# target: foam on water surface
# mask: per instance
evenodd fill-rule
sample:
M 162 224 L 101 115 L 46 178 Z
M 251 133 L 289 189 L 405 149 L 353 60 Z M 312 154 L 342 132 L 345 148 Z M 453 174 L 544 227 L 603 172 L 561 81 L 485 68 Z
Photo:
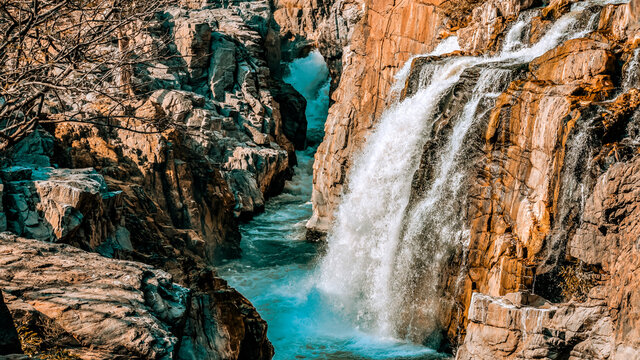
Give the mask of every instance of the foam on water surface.
M 305 242 L 305 224 L 312 212 L 311 201 L 313 156 L 317 148 L 311 147 L 297 152 L 298 164 L 293 180 L 287 182 L 283 193 L 267 202 L 264 212 L 248 223 L 241 225 L 243 255 L 241 259 L 227 261 L 219 266 L 219 274 L 251 301 L 268 324 L 268 336 L 276 350 L 275 359 L 431 359 L 442 358 L 435 351 L 409 342 L 377 337 L 364 331 L 335 311 L 326 295 L 317 288 L 316 271 L 321 250 L 320 245 Z M 308 135 L 312 143 L 317 144 L 322 138 L 324 123 L 328 112 L 329 74 L 322 56 L 315 50 L 308 57 L 296 60 L 290 66 L 285 80 L 294 86 L 307 100 Z

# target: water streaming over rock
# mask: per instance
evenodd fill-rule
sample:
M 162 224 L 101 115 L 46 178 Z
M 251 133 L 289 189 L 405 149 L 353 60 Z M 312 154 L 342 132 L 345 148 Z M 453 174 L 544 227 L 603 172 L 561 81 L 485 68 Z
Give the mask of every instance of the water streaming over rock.
M 312 167 L 315 150 L 322 138 L 324 122 L 327 116 L 329 101 L 328 95 L 329 89 L 328 71 L 321 55 L 313 51 L 308 57 L 297 60 L 289 66 L 290 73 L 285 79 L 307 98 L 308 140 L 310 148 L 297 152 L 298 164 L 294 178 L 286 184 L 284 193 L 268 201 L 264 212 L 248 223 L 241 225 L 243 255 L 241 259 L 227 261 L 219 266 L 219 273 L 252 301 L 269 326 L 268 335 L 276 350 L 275 359 L 289 360 L 298 358 L 313 359 L 433 359 L 442 357 L 433 350 L 412 344 L 391 339 L 380 339 L 359 330 L 329 306 L 324 295 L 315 287 L 315 275 L 320 245 L 305 242 L 305 222 L 311 216 Z
M 636 48 L 633 53 L 632 57 L 624 67 L 624 73 L 622 87 L 624 89 L 636 88 L 640 86 L 640 48 Z
M 299 164 L 294 178 L 286 185 L 284 193 L 268 202 L 264 213 L 241 226 L 243 259 L 229 261 L 219 266 L 220 274 L 250 299 L 269 324 L 269 336 L 276 349 L 276 359 L 432 359 L 442 357 L 430 348 L 412 344 L 405 339 L 436 347 L 448 317 L 454 316 L 455 306 L 445 292 L 444 278 L 455 279 L 466 256 L 464 244 L 469 238 L 464 215 L 466 186 L 489 113 L 497 97 L 510 82 L 522 75 L 527 63 L 569 39 L 581 37 L 594 30 L 603 0 L 574 3 L 571 12 L 558 19 L 535 44 L 530 45 L 531 19 L 539 14 L 539 10 L 524 11 L 506 34 L 501 52 L 493 56 L 446 56 L 459 48 L 455 36 L 444 40 L 432 53 L 414 57 L 397 73 L 391 96 L 397 98 L 404 92 L 405 98 L 390 107 L 381 117 L 351 169 L 348 187 L 328 238 L 326 254 L 320 259 L 321 246 L 304 242 L 304 222 L 312 214 L 310 205 L 313 153 L 322 136 L 328 107 L 328 73 L 322 57 L 316 52 L 291 64 L 287 80 L 308 99 L 309 138 L 311 147 L 298 153 Z M 568 190 L 573 198 L 580 183 Z M 574 142 L 584 141 L 577 134 Z
M 464 224 L 464 182 L 473 164 L 470 160 L 475 132 L 470 130 L 484 120 L 493 100 L 527 63 L 569 39 L 582 37 L 595 29 L 600 9 L 593 9 L 594 2 L 585 2 L 573 6 L 572 11 L 558 19 L 538 42 L 530 46 L 525 46 L 533 10 L 524 12 L 506 35 L 502 51 L 494 57 L 466 57 L 436 58 L 428 53 L 418 65 L 418 57 L 414 62 L 413 70 L 400 72 L 399 80 L 408 79 L 408 97 L 388 109 L 382 116 L 352 167 L 347 190 L 337 211 L 335 224 L 328 237 L 328 253 L 321 263 L 319 287 L 331 300 L 336 308 L 354 323 L 381 336 L 406 338 L 436 346 L 440 338 L 439 330 L 443 328 L 454 309 L 443 294 L 442 272 L 455 271 L 451 264 L 460 264 L 461 249 L 469 237 Z

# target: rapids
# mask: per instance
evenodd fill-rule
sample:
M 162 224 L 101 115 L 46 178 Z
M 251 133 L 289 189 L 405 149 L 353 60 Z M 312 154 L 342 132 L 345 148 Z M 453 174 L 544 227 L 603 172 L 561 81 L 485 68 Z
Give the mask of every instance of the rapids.
M 493 56 L 454 56 L 427 63 L 419 73 L 419 84 L 413 95 L 390 106 L 380 118 L 350 170 L 348 186 L 325 246 L 305 242 L 305 223 L 312 213 L 311 202 L 313 156 L 322 137 L 329 104 L 329 74 L 322 56 L 316 52 L 290 63 L 287 80 L 307 99 L 309 149 L 297 153 L 299 162 L 294 178 L 287 183 L 283 194 L 268 201 L 264 212 L 241 226 L 243 257 L 236 260 L 228 260 L 219 266 L 219 274 L 251 300 L 269 326 L 268 335 L 274 345 L 277 359 L 433 359 L 445 356 L 419 343 L 437 347 L 440 340 L 438 333 L 444 325 L 438 322 L 440 302 L 437 275 L 450 248 L 464 248 L 469 236 L 458 214 L 466 165 L 464 156 L 470 134 L 496 98 L 526 64 L 567 40 L 585 36 L 597 26 L 599 12 L 593 8 L 613 1 L 591 0 L 574 4 L 570 12 L 559 18 L 537 43 L 530 45 L 525 42 L 535 10 L 524 11 L 507 33 L 501 51 Z M 424 147 L 439 116 L 438 107 L 442 99 L 472 71 L 476 76 L 461 111 L 452 118 L 452 131 L 436 151 L 433 177 L 422 193 L 412 195 L 412 181 L 419 166 Z M 411 61 L 398 71 L 391 95 L 395 99 L 411 74 Z M 427 56 L 442 55 L 458 49 L 455 37 L 450 37 Z
M 298 164 L 293 179 L 286 184 L 283 194 L 269 200 L 263 213 L 241 226 L 243 256 L 239 259 L 226 261 L 218 267 L 219 274 L 251 301 L 269 325 L 268 336 L 275 348 L 275 359 L 287 360 L 296 359 L 435 359 L 440 357 L 431 349 L 390 338 L 382 338 L 367 333 L 335 311 L 326 297 L 316 286 L 317 269 L 322 250 L 320 245 L 305 242 L 305 224 L 312 213 L 311 201 L 313 157 L 318 145 L 322 141 L 324 124 L 327 117 L 329 104 L 329 73 L 322 56 L 316 51 L 305 58 L 296 60 L 289 65 L 289 74 L 284 80 L 293 85 L 307 100 L 308 138 L 309 148 L 297 152 Z

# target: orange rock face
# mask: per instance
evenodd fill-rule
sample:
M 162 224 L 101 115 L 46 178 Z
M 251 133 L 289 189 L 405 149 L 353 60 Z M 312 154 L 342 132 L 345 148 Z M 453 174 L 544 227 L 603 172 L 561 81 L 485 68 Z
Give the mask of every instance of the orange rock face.
M 350 42 L 343 55 L 342 80 L 331 97 L 335 103 L 331 108 L 325 128 L 325 140 L 318 150 L 314 167 L 314 189 L 313 194 L 314 214 L 307 226 L 311 229 L 323 232 L 327 231 L 344 185 L 352 156 L 361 148 L 366 136 L 391 99 L 389 95 L 397 71 L 412 55 L 425 53 L 434 48 L 440 30 L 444 28 L 441 15 L 437 11 L 440 0 L 412 0 L 397 3 L 389 1 L 364 1 L 359 5 L 365 10 L 362 19 L 354 27 Z
M 634 135 L 632 115 L 638 105 L 635 90 L 629 90 L 614 103 L 602 103 L 620 92 L 624 69 L 630 69 L 638 42 L 638 2 L 593 7 L 592 33 L 565 42 L 531 62 L 519 77 L 498 97 L 483 131 L 480 155 L 471 174 L 466 213 L 470 236 L 461 285 L 453 291 L 453 278 L 440 281 L 459 306 L 459 313 L 451 318 L 447 336 L 463 341 L 465 332 L 470 334 L 461 359 L 554 357 L 566 350 L 579 359 L 593 358 L 602 341 L 612 341 L 605 353 L 618 356 L 638 348 L 637 340 L 637 316 L 632 275 L 621 275 L 636 268 L 631 231 L 638 231 L 635 222 L 635 178 L 625 180 L 635 171 L 638 146 L 629 138 Z M 385 108 L 394 100 L 393 82 L 400 65 L 412 56 L 428 52 L 442 38 L 455 33 L 465 53 L 495 53 L 511 23 L 522 11 L 537 5 L 534 1 L 443 2 L 417 1 L 362 3 L 362 17 L 350 30 L 342 56 L 341 80 L 332 97 L 334 102 L 326 126 L 326 137 L 316 156 L 313 199 L 314 213 L 307 227 L 320 232 L 329 230 L 341 193 L 345 192 L 351 162 Z M 503 300 L 510 293 L 533 291 L 558 303 L 572 299 L 567 289 L 572 280 L 558 275 L 562 266 L 577 266 L 581 261 L 597 284 L 573 300 L 579 305 L 555 304 L 555 313 L 546 313 L 550 306 Z M 528 38 L 521 41 L 531 44 L 542 38 L 557 19 L 571 11 L 576 2 L 560 0 L 534 12 Z M 543 331 L 573 331 L 586 323 L 580 336 L 596 339 L 581 344 L 566 342 L 538 341 Z M 473 302 L 473 293 L 482 293 L 488 297 Z M 592 320 L 600 317 L 607 318 L 597 327 Z M 599 197 L 589 192 L 595 187 Z
M 490 118 L 485 137 L 485 151 L 487 164 L 478 181 L 471 191 L 476 202 L 472 202 L 471 228 L 473 236 L 470 247 L 470 263 L 473 269 L 478 265 L 481 269 L 470 271 L 471 281 L 478 284 L 479 291 L 492 295 L 500 295 L 517 290 L 522 285 L 531 285 L 532 277 L 531 268 L 527 269 L 526 263 L 532 264 L 543 249 L 545 238 L 550 230 L 559 183 L 559 174 L 562 168 L 567 137 L 577 121 L 581 121 L 580 102 L 602 99 L 614 89 L 610 77 L 612 57 L 603 44 L 586 39 L 577 39 L 547 53 L 530 64 L 531 73 L 529 79 L 512 83 L 508 90 L 500 96 Z M 485 271 L 486 277 L 479 275 Z M 593 86 L 595 80 L 599 86 Z
M 633 349 L 640 349 L 640 292 L 638 288 L 640 281 L 637 270 L 640 266 L 640 250 L 638 246 L 638 237 L 640 233 L 640 163 L 640 157 L 636 155 L 631 162 L 614 164 L 607 172 L 599 178 L 592 194 L 586 202 L 584 220 L 583 224 L 569 243 L 569 251 L 570 255 L 588 264 L 601 266 L 612 277 L 607 281 L 608 303 L 609 311 L 616 321 L 614 332 L 617 353 L 632 353 Z
M 604 7 L 599 32 L 586 39 L 570 40 L 531 62 L 527 78 L 513 83 L 498 99 L 486 131 L 483 167 L 471 188 L 470 214 L 469 277 L 460 296 L 463 303 L 483 310 L 466 310 L 470 321 L 459 359 L 552 357 L 570 353 L 576 359 L 602 359 L 634 354 L 638 348 L 637 317 L 633 299 L 634 287 L 628 273 L 637 267 L 634 251 L 625 241 L 636 241 L 628 231 L 638 231 L 632 208 L 637 204 L 633 173 L 638 160 L 633 160 L 637 147 L 627 145 L 634 111 L 637 107 L 636 90 L 632 89 L 602 110 L 593 111 L 599 102 L 612 96 L 615 91 L 617 48 L 635 36 L 624 23 L 628 5 Z M 554 285 L 562 288 L 565 301 L 574 296 L 574 303 L 557 305 L 554 311 L 504 302 L 507 294 L 529 289 L 550 297 Z M 598 285 L 579 301 L 568 289 L 573 279 L 558 275 L 558 263 L 573 264 L 577 261 L 584 266 L 596 266 L 585 272 L 597 279 L 590 286 Z M 558 331 L 572 322 L 573 333 L 583 331 L 584 343 L 565 343 L 565 338 L 554 343 L 548 337 L 542 344 L 536 334 L 545 330 Z M 586 151 L 576 161 L 568 154 L 581 145 L 576 139 L 589 123 L 596 133 L 586 140 L 597 154 L 591 159 Z M 486 304 L 470 298 L 473 291 L 497 297 Z M 580 197 L 574 195 L 573 205 L 566 204 L 568 193 L 582 190 L 582 201 L 587 203 L 580 214 Z M 498 323 L 505 317 L 522 317 L 520 325 Z M 617 162 L 608 172 L 596 181 L 593 174 Z M 534 316 L 539 316 L 537 327 L 525 325 Z M 581 185 L 569 191 L 578 177 L 583 179 Z M 604 210 L 617 215 L 614 221 Z M 594 185 L 593 195 L 587 190 Z

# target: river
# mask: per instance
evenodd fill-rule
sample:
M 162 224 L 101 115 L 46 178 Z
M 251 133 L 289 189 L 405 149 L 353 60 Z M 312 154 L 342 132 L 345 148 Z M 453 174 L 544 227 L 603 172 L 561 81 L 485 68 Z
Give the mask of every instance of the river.
M 295 61 L 289 65 L 289 75 L 284 79 L 296 88 L 307 100 L 308 140 L 309 146 L 306 150 L 297 152 L 298 164 L 293 179 L 287 183 L 282 194 L 267 201 L 265 211 L 240 227 L 242 238 L 242 258 L 224 261 L 218 268 L 219 274 L 251 301 L 269 325 L 268 336 L 275 348 L 275 359 L 285 360 L 298 359 L 417 359 L 424 360 L 440 358 L 434 350 L 410 343 L 373 335 L 363 330 L 336 311 L 330 298 L 317 287 L 319 276 L 318 268 L 323 252 L 323 245 L 305 242 L 305 224 L 312 213 L 311 197 L 314 154 L 323 136 L 324 123 L 327 117 L 329 104 L 329 74 L 323 57 L 315 50 L 306 57 Z

